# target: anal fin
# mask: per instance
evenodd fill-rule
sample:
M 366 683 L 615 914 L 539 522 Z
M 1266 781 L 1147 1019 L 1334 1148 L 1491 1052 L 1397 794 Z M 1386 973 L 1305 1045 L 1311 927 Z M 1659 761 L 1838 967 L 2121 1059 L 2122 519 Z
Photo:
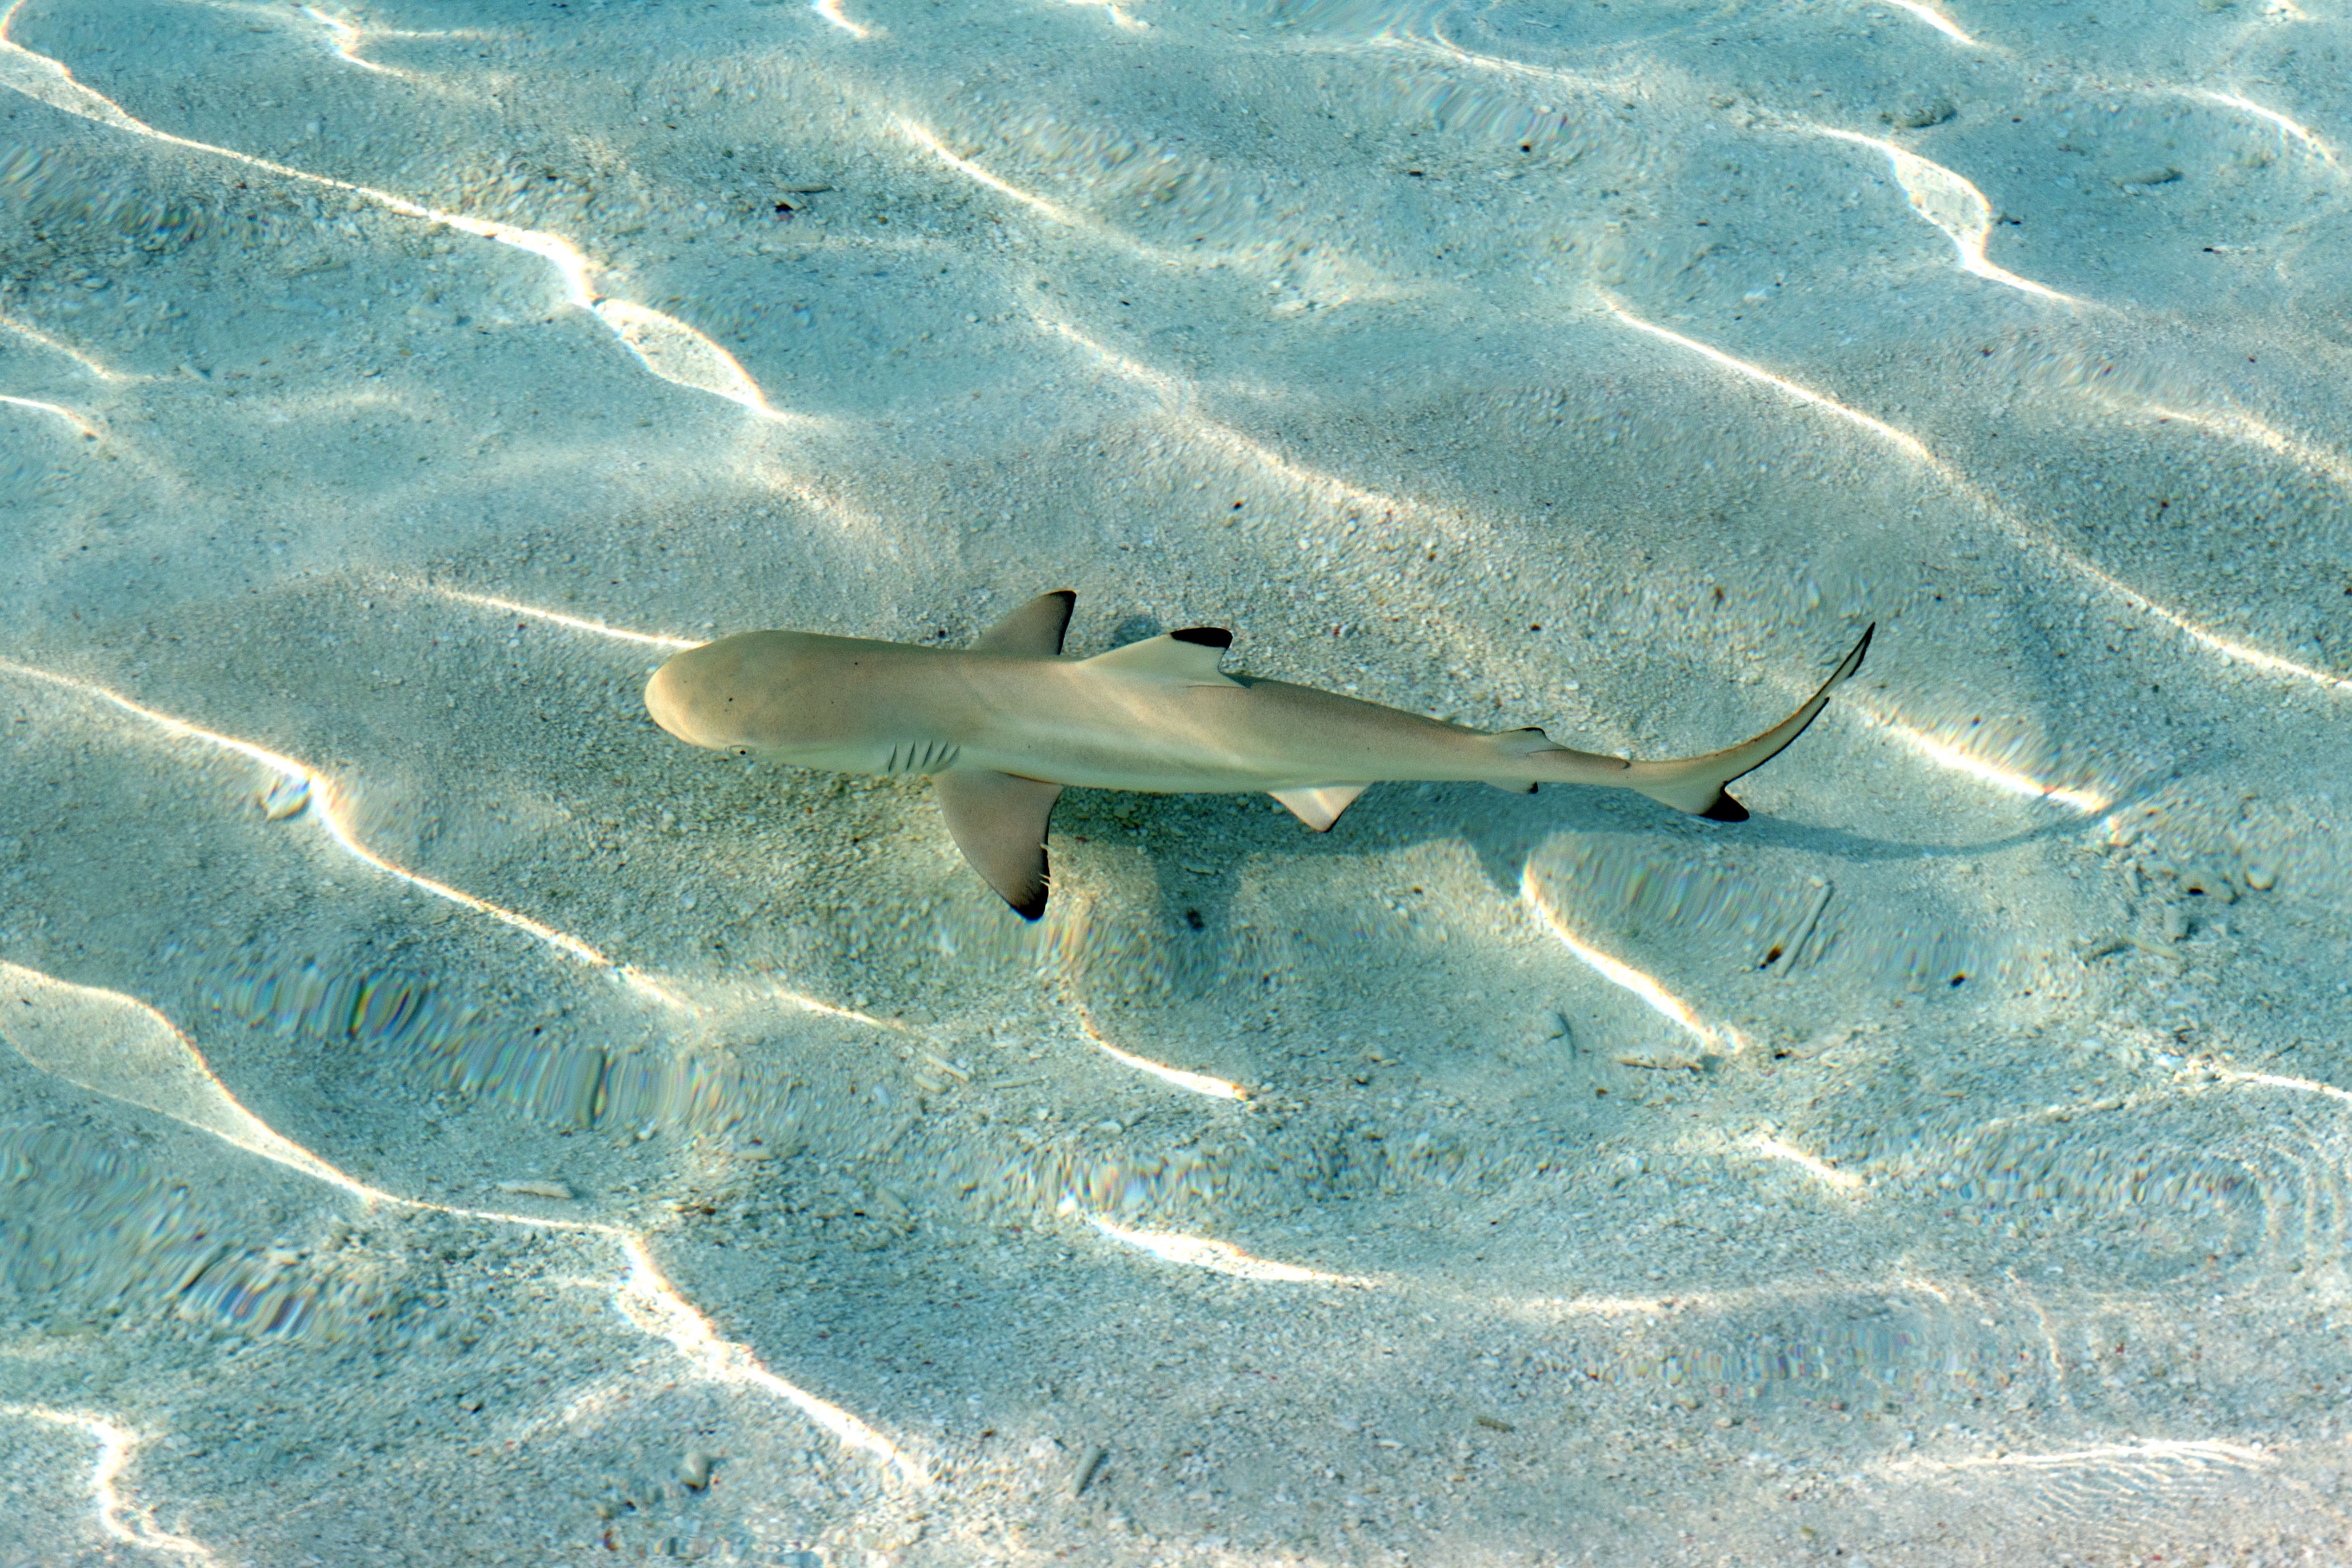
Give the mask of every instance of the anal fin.
M 1328 831 L 1369 785 L 1358 784 L 1334 784 L 1271 792 L 1272 796 L 1312 829 L 1319 832 Z
M 1064 786 L 982 769 L 952 768 L 933 777 L 950 833 L 966 859 L 1017 913 L 1029 921 L 1040 918 L 1046 908 L 1049 884 L 1046 840 L 1052 811 Z

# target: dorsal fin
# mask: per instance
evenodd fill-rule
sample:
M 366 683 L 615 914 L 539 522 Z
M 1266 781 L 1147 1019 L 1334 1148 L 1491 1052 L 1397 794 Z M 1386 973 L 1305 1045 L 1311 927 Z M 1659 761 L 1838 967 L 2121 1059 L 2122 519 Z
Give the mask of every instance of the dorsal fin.
M 978 651 L 1051 658 L 1059 656 L 1076 597 L 1074 591 L 1064 590 L 1040 595 L 1009 615 L 980 637 L 972 647 Z
M 1195 626 L 1130 644 L 1085 661 L 1087 665 L 1130 673 L 1162 675 L 1206 685 L 1240 685 L 1222 671 L 1222 660 L 1232 641 L 1232 633 L 1223 628 Z

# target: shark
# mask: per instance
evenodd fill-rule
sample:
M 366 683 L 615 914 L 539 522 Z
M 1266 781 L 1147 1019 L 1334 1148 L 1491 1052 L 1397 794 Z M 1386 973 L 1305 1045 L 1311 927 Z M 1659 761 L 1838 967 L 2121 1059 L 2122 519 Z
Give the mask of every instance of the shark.
M 1025 921 L 1044 916 L 1051 889 L 1047 843 L 1051 815 L 1063 790 L 1074 787 L 1150 793 L 1267 793 L 1312 829 L 1327 832 L 1366 788 L 1381 782 L 1479 782 L 1526 794 L 1547 783 L 1629 789 L 1682 813 L 1727 823 L 1749 816 L 1725 788 L 1794 742 L 1862 662 L 1876 626 L 1870 626 L 1811 697 L 1786 719 L 1744 742 L 1701 756 L 1641 762 L 1559 746 L 1540 727 L 1486 731 L 1331 692 L 1225 669 L 1232 632 L 1210 626 L 1178 629 L 1078 660 L 1061 652 L 1076 598 L 1066 589 L 1037 595 L 962 649 L 781 630 L 739 633 L 677 653 L 651 674 L 644 701 L 660 729 L 694 745 L 841 773 L 929 778 L 940 801 L 950 833 L 971 868 Z

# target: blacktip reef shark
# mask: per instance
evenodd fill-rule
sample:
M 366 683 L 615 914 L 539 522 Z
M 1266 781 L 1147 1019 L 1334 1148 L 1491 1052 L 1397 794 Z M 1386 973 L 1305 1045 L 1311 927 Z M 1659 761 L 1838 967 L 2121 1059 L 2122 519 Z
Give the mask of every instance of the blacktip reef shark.
M 1327 830 L 1371 783 L 1478 781 L 1520 794 L 1550 783 L 1625 787 L 1686 814 L 1731 822 L 1749 816 L 1724 787 L 1772 758 L 1806 730 L 1836 686 L 1859 668 L 1875 626 L 1869 628 L 1819 689 L 1788 719 L 1743 743 L 1703 756 L 1640 763 L 1559 747 L 1538 727 L 1486 732 L 1321 690 L 1224 670 L 1231 633 L 1209 626 L 1173 631 L 1079 661 L 1060 654 L 1076 595 L 1066 590 L 1034 598 L 962 651 L 777 629 L 733 635 L 677 654 L 655 671 L 645 692 L 648 712 L 666 731 L 693 744 L 837 772 L 931 778 L 953 837 L 971 865 L 1024 920 L 1038 920 L 1048 903 L 1047 835 L 1051 812 L 1066 786 L 1154 793 L 1267 793 L 1316 831 Z

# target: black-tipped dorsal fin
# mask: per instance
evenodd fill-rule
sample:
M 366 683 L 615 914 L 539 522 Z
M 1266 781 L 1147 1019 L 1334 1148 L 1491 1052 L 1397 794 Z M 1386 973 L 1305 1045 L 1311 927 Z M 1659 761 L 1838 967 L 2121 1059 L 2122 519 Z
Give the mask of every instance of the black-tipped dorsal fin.
M 1045 843 L 1051 815 L 1063 786 L 982 769 L 956 768 L 933 776 L 950 833 L 968 861 L 1024 920 L 1035 921 L 1045 912 L 1048 894 L 1048 865 Z
M 1087 665 L 1129 673 L 1160 675 L 1181 679 L 1195 684 L 1239 686 L 1222 670 L 1222 661 L 1232 641 L 1232 633 L 1223 628 L 1195 626 L 1133 643 L 1085 661 Z
M 1076 598 L 1074 591 L 1063 590 L 1044 594 L 1024 605 L 982 635 L 973 645 L 977 651 L 1048 658 L 1059 657 Z
M 1369 785 L 1351 784 L 1316 786 L 1272 792 L 1272 797 L 1311 828 L 1318 832 L 1328 831 Z

